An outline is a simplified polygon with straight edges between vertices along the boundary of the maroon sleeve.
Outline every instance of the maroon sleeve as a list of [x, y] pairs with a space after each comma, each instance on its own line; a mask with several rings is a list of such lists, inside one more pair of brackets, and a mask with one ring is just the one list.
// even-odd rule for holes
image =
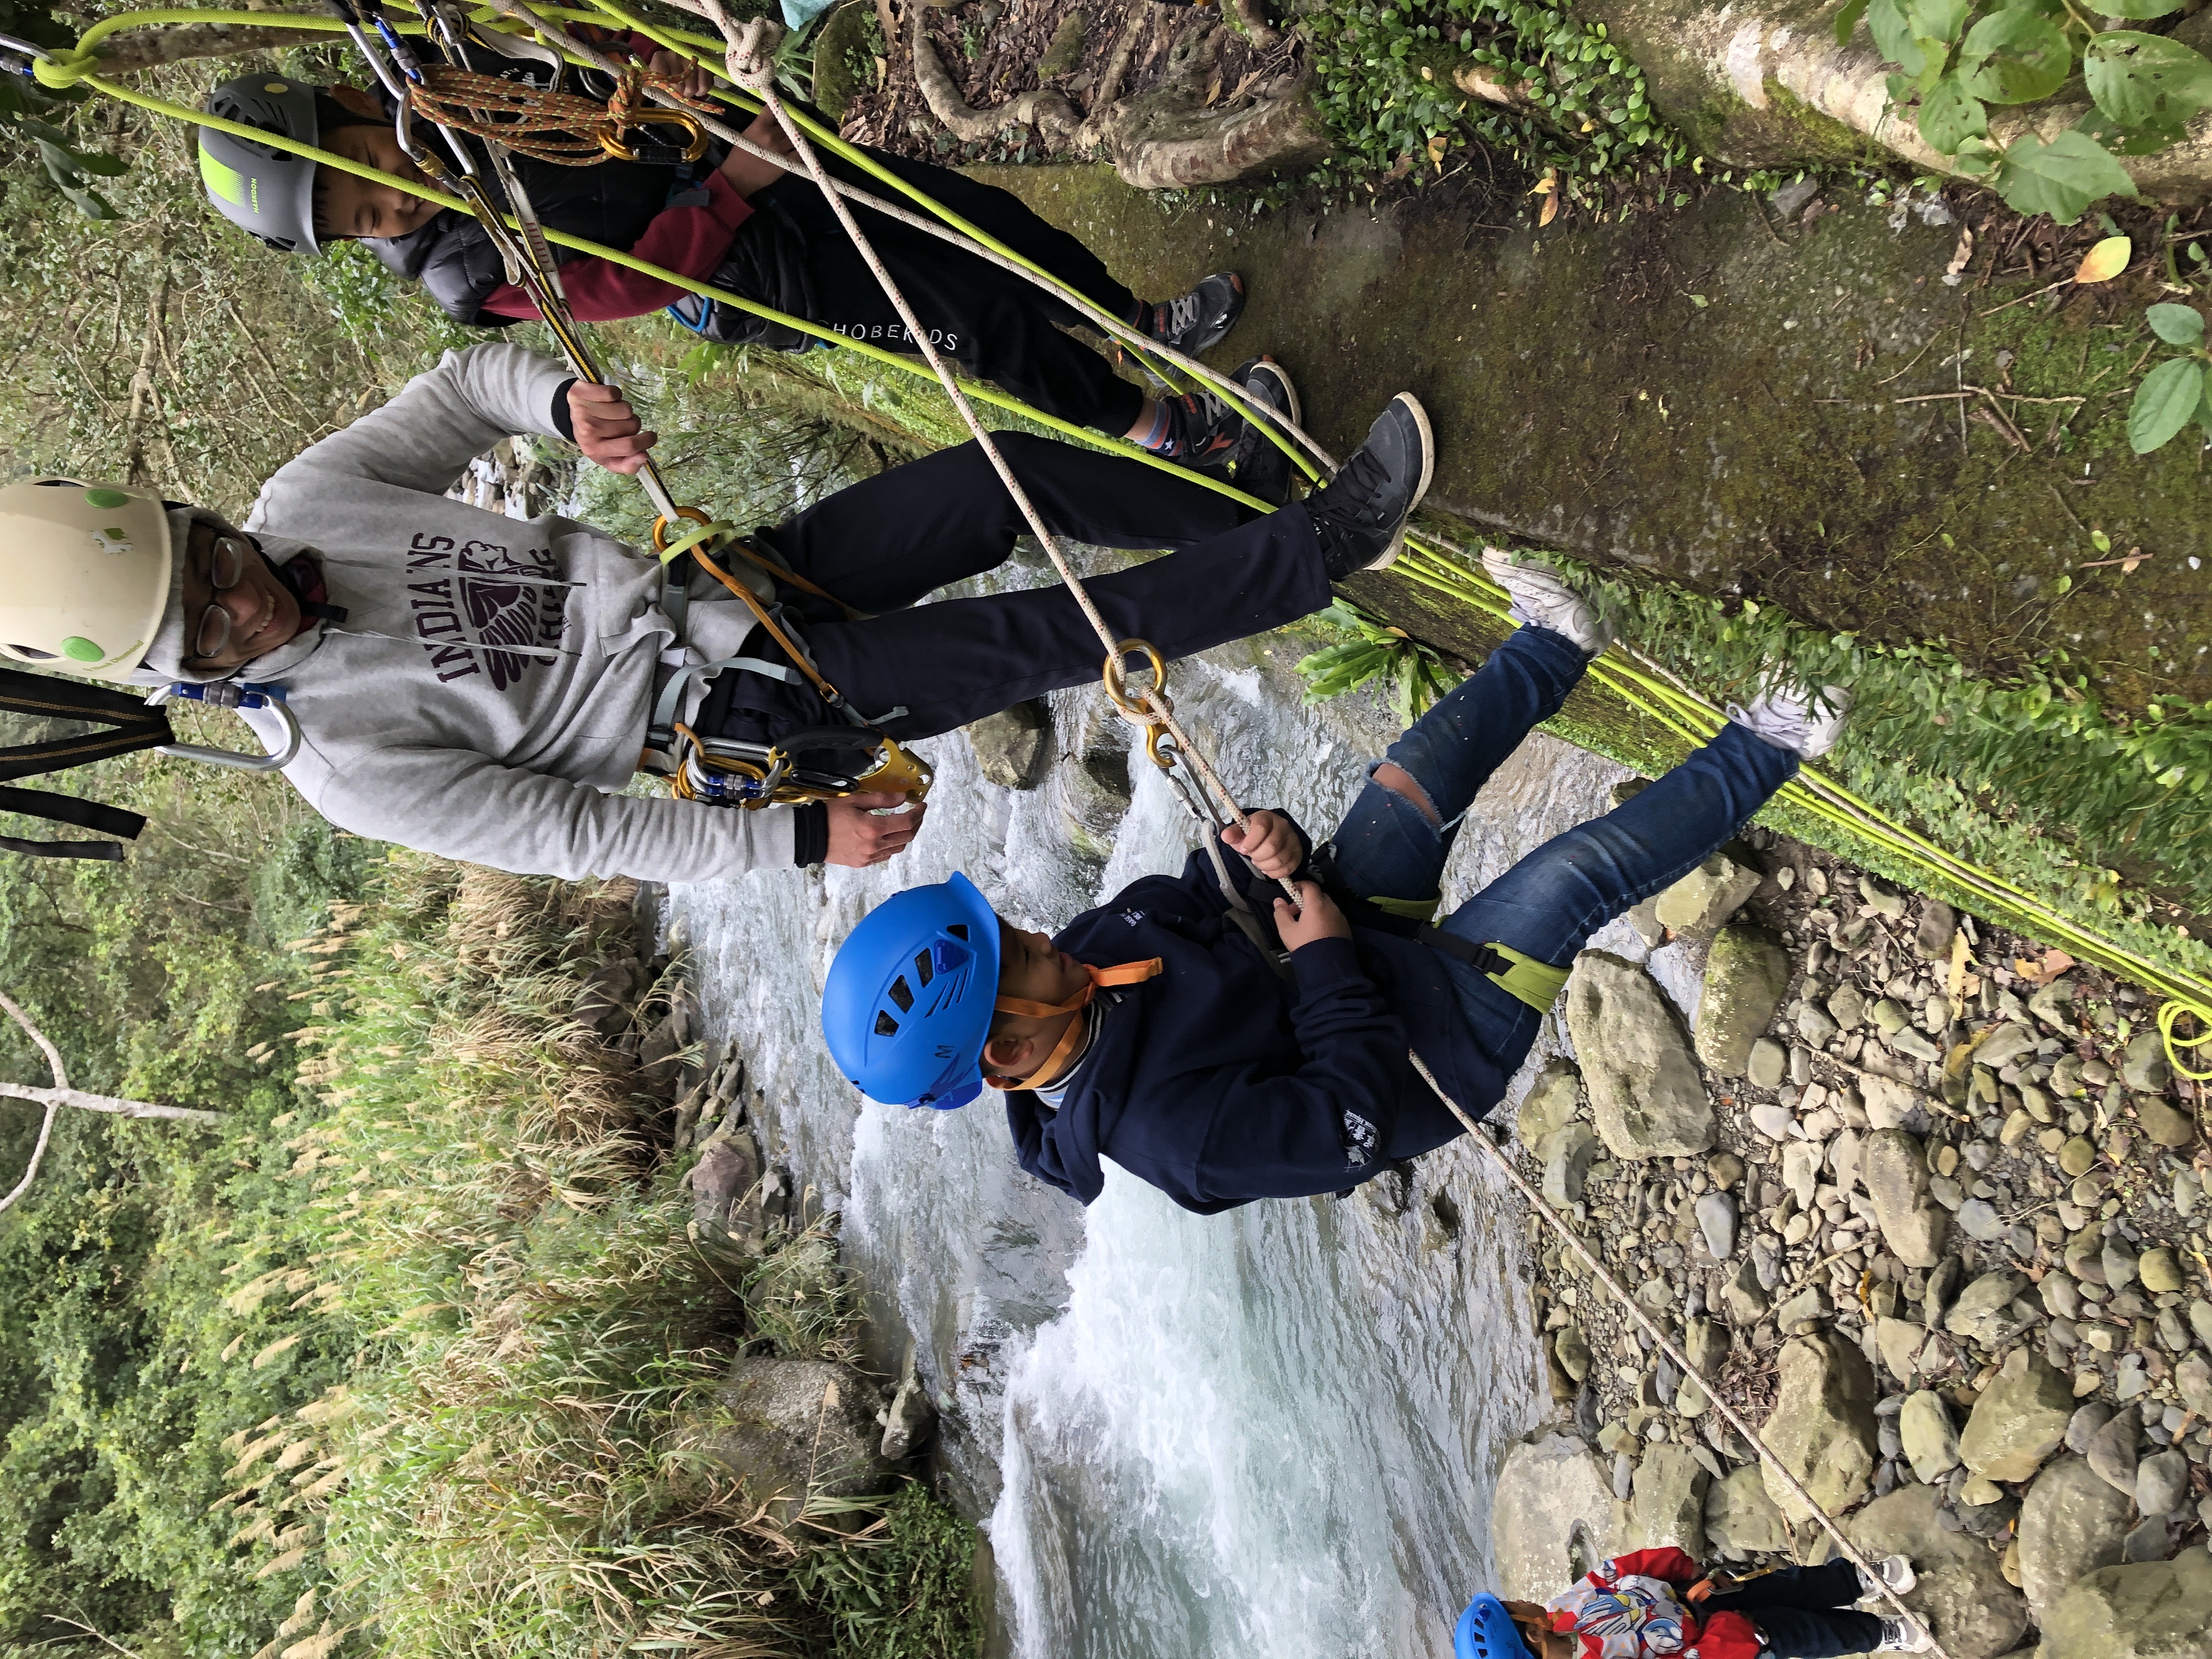
[[[656, 216], [630, 252], [639, 258], [698, 281], [707, 279], [722, 262], [738, 230], [753, 210], [718, 171], [708, 176], [708, 202], [704, 207], [671, 207]], [[576, 318], [584, 322], [601, 322], [647, 314], [678, 300], [685, 290], [615, 263], [597, 258], [580, 258], [561, 266], [561, 275]], [[504, 283], [488, 295], [480, 308], [498, 316], [522, 319], [536, 318], [538, 309], [523, 289]]]

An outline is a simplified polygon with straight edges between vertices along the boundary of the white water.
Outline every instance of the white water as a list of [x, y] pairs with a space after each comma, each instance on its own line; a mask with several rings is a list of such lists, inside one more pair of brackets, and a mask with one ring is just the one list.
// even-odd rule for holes
[[[1544, 1413], [1518, 1210], [1464, 1146], [1421, 1159], [1402, 1211], [1378, 1182], [1350, 1200], [1267, 1202], [1213, 1218], [1193, 1217], [1117, 1170], [1089, 1212], [1020, 1173], [995, 1094], [947, 1115], [862, 1104], [830, 1066], [814, 1024], [822, 977], [836, 944], [868, 906], [901, 887], [964, 869], [1008, 917], [1054, 927], [1142, 872], [1178, 867], [1194, 841], [1180, 805], [1139, 754], [1133, 799], [1102, 870], [1072, 849], [1066, 827], [1068, 760], [1042, 788], [1017, 795], [983, 783], [963, 738], [926, 744], [939, 771], [928, 824], [910, 854], [877, 871], [780, 872], [675, 890], [670, 910], [693, 948], [711, 1031], [736, 1036], [762, 1091], [768, 1154], [843, 1212], [846, 1258], [864, 1274], [891, 1364], [909, 1337], [942, 1407], [942, 1459], [956, 1495], [984, 1518], [998, 1565], [1000, 1617], [1020, 1659], [1323, 1659], [1449, 1654], [1451, 1622], [1487, 1571], [1491, 1486], [1505, 1444]], [[1256, 641], [1175, 666], [1177, 708], [1248, 805], [1284, 805], [1325, 835], [1389, 735], [1386, 714], [1352, 698], [1315, 711], [1298, 707], [1296, 679]], [[1565, 825], [1603, 811], [1620, 769], [1538, 736], [1484, 793], [1447, 874], [1447, 899], [1465, 895]], [[1098, 723], [1094, 693], [1054, 699], [1062, 748]], [[1641, 958], [1632, 934], [1618, 923], [1600, 942]]]

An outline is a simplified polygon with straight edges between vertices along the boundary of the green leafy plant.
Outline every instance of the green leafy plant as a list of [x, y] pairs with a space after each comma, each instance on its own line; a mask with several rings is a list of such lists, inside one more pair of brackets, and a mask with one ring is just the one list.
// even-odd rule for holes
[[[1834, 21], [1838, 41], [1846, 41], [1863, 19], [1885, 58], [1899, 68], [1888, 82], [1889, 97], [1899, 105], [1916, 102], [1920, 137], [1969, 177], [1984, 178], [2013, 208], [2072, 224], [2095, 200], [2137, 193], [2115, 155], [2146, 155], [2175, 142], [2195, 112], [2212, 102], [2212, 61], [2178, 40], [2145, 30], [2104, 27], [2106, 18], [2144, 21], [2177, 12], [2187, 0], [2119, 0], [2092, 8], [2077, 0], [2008, 0], [1986, 7], [1972, 0], [1850, 0]], [[1989, 107], [2035, 103], [2053, 95], [2078, 69], [2095, 107], [2090, 118], [2046, 139], [2028, 132], [2000, 147], [1988, 134]]]
[[[1576, 182], [1634, 165], [1677, 166], [1687, 159], [1686, 147], [1652, 110], [1642, 71], [1611, 42], [1605, 24], [1584, 22], [1562, 6], [1494, 0], [1443, 0], [1438, 4], [1371, 3], [1316, 9], [1300, 24], [1311, 43], [1316, 104], [1346, 159], [1334, 165], [1337, 172], [1410, 171], [1422, 163], [1439, 168], [1450, 145], [1477, 139], [1504, 149], [1533, 167], [1555, 168], [1572, 194]], [[1478, 76], [1508, 100], [1501, 102], [1465, 89]]]
[[2136, 454], [2148, 453], [2164, 446], [2193, 421], [2208, 434], [2212, 434], [2212, 351], [2207, 350], [2205, 319], [2190, 305], [2163, 303], [2148, 307], [2145, 318], [2160, 340], [2183, 349], [2185, 355], [2160, 362], [2138, 386], [2129, 413], [2128, 429], [2130, 446]]
[[1341, 600], [1316, 613], [1316, 619], [1352, 637], [1304, 657], [1295, 666], [1306, 681], [1305, 701], [1310, 705], [1347, 692], [1379, 678], [1388, 682], [1393, 706], [1401, 720], [1409, 726], [1457, 682], [1434, 651], [1411, 638], [1403, 629], [1377, 623]]

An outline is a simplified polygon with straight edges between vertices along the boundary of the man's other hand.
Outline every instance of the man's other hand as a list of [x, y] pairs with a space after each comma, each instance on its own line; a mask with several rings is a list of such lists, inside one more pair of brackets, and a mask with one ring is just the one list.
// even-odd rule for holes
[[[829, 848], [826, 857], [829, 864], [860, 868], [883, 862], [903, 850], [919, 831], [927, 807], [920, 804], [907, 805], [905, 796], [891, 793], [861, 793], [828, 802]], [[878, 814], [877, 809], [903, 807], [904, 811]]]
[[1222, 833], [1227, 844], [1248, 858], [1261, 876], [1275, 880], [1289, 877], [1302, 861], [1303, 851], [1298, 836], [1290, 821], [1282, 816], [1262, 809], [1249, 813], [1247, 826], [1231, 826]]
[[1295, 911], [1286, 898], [1275, 899], [1274, 915], [1278, 933], [1286, 949], [1294, 952], [1306, 945], [1323, 938], [1351, 938], [1352, 928], [1340, 910], [1316, 882], [1305, 881], [1296, 884], [1300, 906]]
[[642, 430], [641, 420], [617, 387], [578, 380], [569, 386], [568, 397], [575, 441], [586, 458], [611, 471], [631, 475], [643, 465], [647, 453], [657, 441], [657, 433]]

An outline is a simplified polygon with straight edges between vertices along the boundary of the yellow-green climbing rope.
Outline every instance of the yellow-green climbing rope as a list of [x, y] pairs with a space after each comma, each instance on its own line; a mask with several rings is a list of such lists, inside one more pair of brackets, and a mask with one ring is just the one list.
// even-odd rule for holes
[[[2087, 928], [2036, 896], [1897, 823], [1820, 769], [1808, 765], [1781, 794], [1789, 805], [1872, 843], [1897, 863], [1972, 898], [1986, 914], [2156, 992], [2163, 1000], [2157, 1023], [2170, 1061], [2180, 1076], [2212, 1081], [2212, 1067], [2193, 1068], [2183, 1057], [2212, 1044], [2212, 979], [2155, 963]], [[88, 27], [73, 50], [57, 51], [34, 66], [40, 83], [57, 88], [79, 84], [160, 115], [266, 144], [463, 211], [465, 204], [441, 192], [305, 144], [137, 92], [100, 74], [99, 42], [130, 27], [185, 23], [294, 27], [309, 33], [336, 33], [343, 27], [333, 17], [258, 11], [163, 8], [114, 14]], [[1725, 718], [1713, 704], [1618, 646], [1592, 665], [1589, 677], [1599, 687], [1688, 746], [1696, 746], [1717, 732]], [[776, 323], [889, 368], [934, 382], [927, 368], [914, 361], [584, 239], [548, 230], [550, 240]], [[1411, 537], [1396, 571], [1409, 580], [1504, 622], [1509, 597], [1465, 562], [1466, 549], [1425, 530]], [[831, 132], [800, 116], [811, 139], [899, 193], [952, 229], [1024, 267], [1040, 284], [1069, 298], [1058, 281]], [[1258, 508], [1267, 504], [1223, 482], [1184, 471], [1132, 444], [1058, 419], [988, 387], [963, 381], [963, 392], [1073, 440], [1170, 471]], [[641, 33], [724, 78], [719, 40], [637, 20], [614, 0], [593, 0], [589, 8], [536, 7], [548, 20], [605, 23]], [[1283, 447], [1310, 480], [1320, 476], [1313, 464], [1263, 421], [1255, 422]], [[471, 21], [512, 32], [514, 25], [481, 8]], [[744, 109], [755, 101], [726, 88], [717, 94]], [[2197, 1035], [2183, 1036], [2181, 1021], [2193, 1021]]]

